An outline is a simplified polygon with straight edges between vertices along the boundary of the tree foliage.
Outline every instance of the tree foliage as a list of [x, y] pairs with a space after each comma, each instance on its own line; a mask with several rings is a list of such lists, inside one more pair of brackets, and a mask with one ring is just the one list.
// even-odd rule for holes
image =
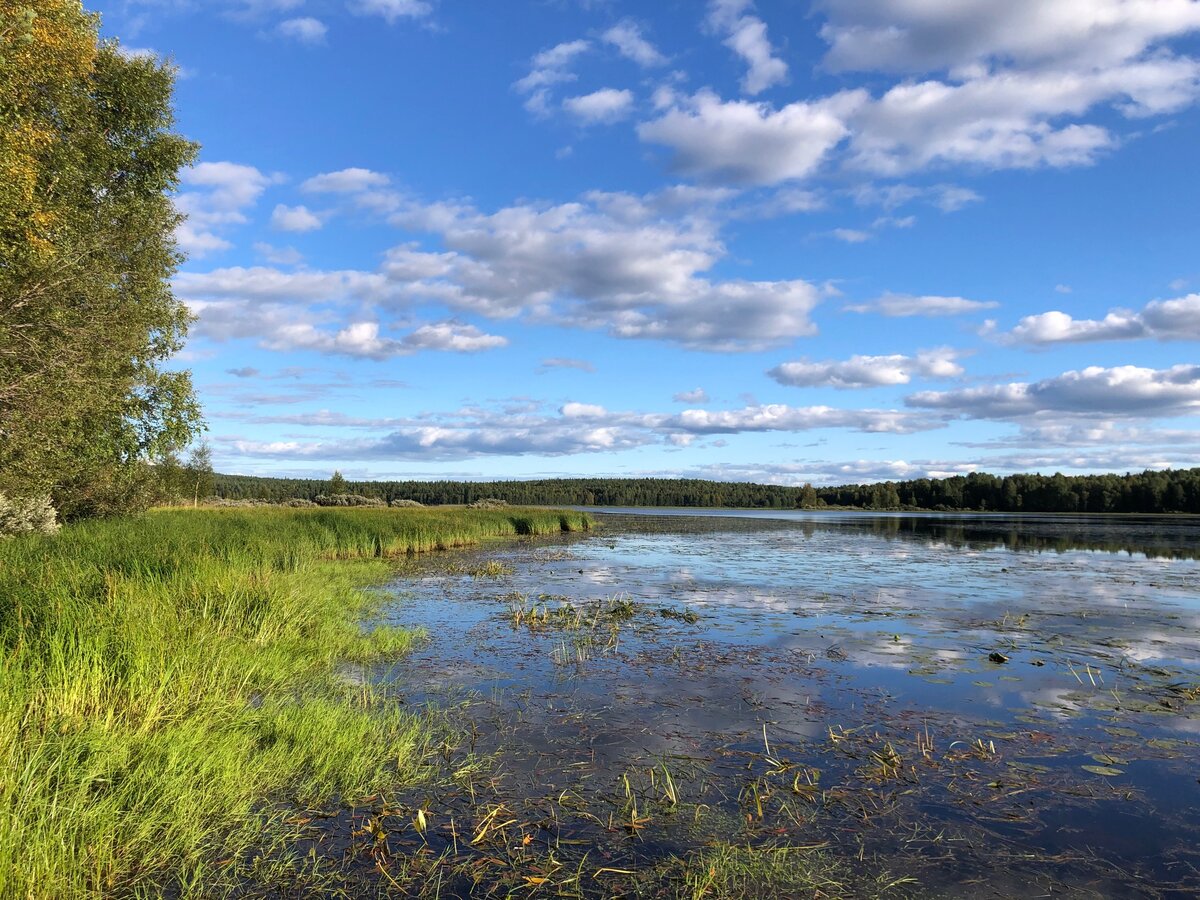
[[191, 317], [170, 291], [170, 277], [180, 261], [173, 236], [178, 219], [170, 198], [181, 168], [194, 158], [196, 147], [173, 132], [173, 69], [150, 59], [124, 57], [115, 44], [98, 40], [96, 19], [75, 0], [39, 0], [31, 18], [28, 3], [0, 0], [0, 488], [12, 494], [50, 493], [68, 517], [118, 511], [150, 499], [148, 460], [185, 445], [201, 423], [188, 373], [167, 370], [163, 365], [180, 346]]
[[[920, 509], [1024, 512], [1154, 513], [1165, 512], [1200, 513], [1200, 468], [1121, 474], [1076, 476], [1024, 474], [1001, 477], [982, 473], [946, 478], [815, 488], [685, 479], [559, 479], [489, 482], [417, 481], [345, 482], [346, 488], [361, 496], [379, 498], [394, 504], [399, 500], [415, 500], [427, 505], [466, 504], [493, 496], [516, 505], [562, 505], [711, 507], [777, 509], [814, 508], [828, 506], [870, 509]], [[329, 482], [315, 479], [280, 479], [245, 476], [216, 475], [215, 495], [228, 499], [258, 499], [278, 502], [290, 498], [311, 500], [327, 491]]]

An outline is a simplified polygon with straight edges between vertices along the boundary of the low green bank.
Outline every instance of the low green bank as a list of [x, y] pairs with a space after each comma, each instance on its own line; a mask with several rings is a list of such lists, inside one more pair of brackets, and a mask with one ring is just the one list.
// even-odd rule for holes
[[80, 523], [53, 536], [0, 541], [0, 897], [64, 897], [219, 893], [236, 886], [251, 867], [261, 868], [284, 827], [280, 803], [316, 803], [363, 794], [418, 778], [432, 730], [428, 718], [374, 702], [373, 691], [337, 677], [339, 663], [399, 656], [416, 637], [399, 629], [363, 630], [372, 600], [358, 588], [395, 570], [393, 557], [517, 534], [538, 534], [589, 527], [586, 515], [542, 510], [266, 510], [161, 510], [136, 519]]

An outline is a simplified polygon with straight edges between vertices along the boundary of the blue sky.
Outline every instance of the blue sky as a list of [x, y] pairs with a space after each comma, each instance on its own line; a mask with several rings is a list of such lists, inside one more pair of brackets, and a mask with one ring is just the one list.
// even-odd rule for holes
[[198, 317], [182, 360], [195, 374], [219, 471], [391, 478], [675, 475], [819, 484], [983, 471], [1120, 471], [1200, 464], [1200, 186], [1195, 159], [1200, 140], [1200, 1], [1187, 0], [724, 0], [638, 4], [607, 0], [113, 0], [89, 3], [128, 53], [155, 53], [180, 67], [176, 100], [180, 130], [203, 146], [199, 164], [185, 173], [177, 204], [188, 217], [177, 237], [189, 256], [174, 286]]

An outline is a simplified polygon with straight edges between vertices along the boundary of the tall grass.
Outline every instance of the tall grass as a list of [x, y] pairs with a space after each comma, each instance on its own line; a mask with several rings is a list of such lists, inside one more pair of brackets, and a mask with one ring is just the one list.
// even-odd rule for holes
[[279, 834], [282, 806], [349, 798], [419, 777], [429, 723], [421, 716], [373, 701], [372, 691], [337, 678], [339, 662], [399, 655], [415, 637], [398, 629], [366, 630], [361, 624], [371, 602], [358, 587], [388, 575], [390, 556], [471, 544], [489, 537], [588, 527], [581, 514], [516, 510], [258, 510], [157, 511], [137, 519], [76, 524], [53, 537], [28, 536], [0, 542], [0, 898], [220, 893]]

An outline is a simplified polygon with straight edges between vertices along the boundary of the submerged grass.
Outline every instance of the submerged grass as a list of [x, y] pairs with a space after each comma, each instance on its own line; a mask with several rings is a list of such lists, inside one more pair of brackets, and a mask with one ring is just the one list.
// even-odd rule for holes
[[385, 558], [475, 543], [491, 537], [587, 528], [583, 514], [530, 510], [254, 510], [158, 511], [137, 519], [77, 524], [52, 537], [24, 537], [0, 545], [0, 897], [197, 896], [244, 890], [285, 853], [286, 805], [329, 803], [419, 779], [433, 730], [427, 718], [378, 702], [373, 690], [337, 677], [338, 664], [398, 656], [416, 639], [412, 632], [385, 628], [365, 632], [360, 623], [373, 601], [359, 588], [394, 568]]

